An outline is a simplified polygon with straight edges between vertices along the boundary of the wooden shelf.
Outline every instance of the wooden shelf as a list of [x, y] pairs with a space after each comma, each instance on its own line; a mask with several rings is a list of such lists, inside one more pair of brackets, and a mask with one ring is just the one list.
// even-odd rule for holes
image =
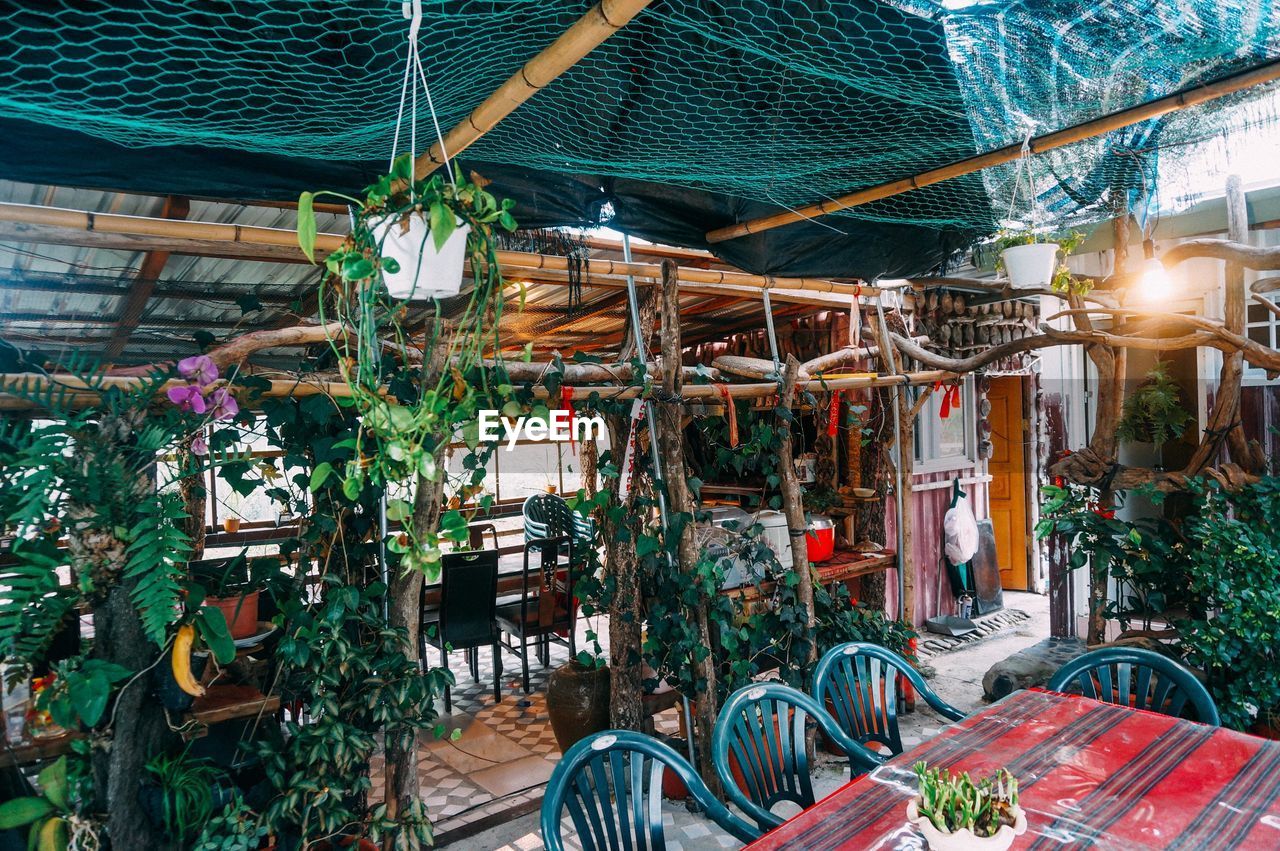
[[0, 768], [27, 764], [52, 759], [70, 752], [72, 743], [82, 737], [78, 734], [68, 733], [61, 736], [49, 739], [26, 741], [11, 746], [7, 745], [0, 752]]
[[280, 708], [280, 698], [276, 695], [263, 695], [258, 689], [251, 686], [216, 685], [209, 688], [205, 695], [195, 700], [191, 709], [186, 715], [187, 719], [207, 726], [224, 721], [270, 715]]
[[[816, 581], [824, 585], [847, 580], [894, 567], [896, 562], [895, 553], [888, 551], [873, 553], [866, 553], [850, 550], [838, 550], [832, 559], [815, 565], [817, 576]], [[772, 594], [775, 588], [775, 582], [766, 582], [759, 585], [748, 585], [738, 588], [721, 590], [721, 594], [734, 596], [747, 603], [763, 600]]]

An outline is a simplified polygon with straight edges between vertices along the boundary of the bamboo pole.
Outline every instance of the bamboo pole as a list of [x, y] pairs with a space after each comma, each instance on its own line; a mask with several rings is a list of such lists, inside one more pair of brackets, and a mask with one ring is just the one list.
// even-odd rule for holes
[[[81, 380], [68, 376], [33, 373], [15, 373], [0, 377], [0, 410], [30, 410], [34, 406], [13, 392], [24, 388], [32, 394], [59, 384], [70, 392], [73, 403], [90, 404], [98, 397], [95, 389]], [[857, 377], [801, 382], [800, 388], [812, 392], [842, 389], [927, 384], [954, 379], [956, 374], [943, 370], [932, 370], [893, 376]], [[352, 391], [346, 383], [299, 378], [270, 380], [270, 387], [261, 391], [262, 398], [295, 397], [323, 394], [336, 398], [351, 397]], [[602, 398], [629, 399], [640, 397], [646, 392], [645, 387], [594, 385], [572, 387], [571, 400], [585, 400], [598, 393]], [[777, 382], [727, 385], [728, 394], [735, 398], [765, 398], [778, 394]], [[682, 400], [713, 400], [722, 398], [719, 389], [712, 385], [685, 385], [679, 394]], [[127, 390], [134, 389], [147, 379], [130, 376], [106, 376], [97, 380], [101, 389], [117, 387]], [[157, 395], [163, 395], [170, 387], [184, 385], [189, 382], [175, 379], [158, 386]], [[544, 386], [534, 386], [533, 392], [537, 399], [553, 398]]]
[[441, 166], [448, 157], [456, 157], [536, 93], [547, 86], [628, 23], [649, 4], [652, 0], [601, 0], [551, 44], [526, 63], [474, 109], [468, 117], [445, 135], [443, 147], [438, 140], [430, 150], [415, 161], [415, 178], [422, 178]]
[[[296, 230], [196, 221], [183, 221], [0, 202], [0, 220], [17, 226], [0, 232], [0, 237], [17, 240], [94, 246], [102, 244], [104, 233], [124, 238], [118, 247], [144, 251], [156, 245], [138, 238], [161, 240], [189, 240], [202, 251], [182, 251], [183, 246], [164, 241], [164, 248], [175, 253], [210, 254], [218, 256], [220, 247], [237, 247], [247, 251], [223, 253], [219, 256], [239, 256], [271, 262], [308, 262], [298, 246]], [[681, 283], [738, 286], [744, 297], [759, 297], [764, 288], [873, 297], [881, 294], [877, 287], [804, 277], [796, 278], [752, 274], [747, 272], [679, 267], [677, 274]], [[570, 271], [570, 257], [501, 250], [496, 254], [503, 269], [518, 279], [521, 270]], [[661, 264], [591, 259], [591, 276], [632, 276], [654, 286], [661, 278]], [[321, 233], [316, 236], [317, 252], [326, 253], [338, 249], [346, 238], [343, 234]], [[55, 228], [95, 236], [69, 239], [67, 234], [50, 234], [40, 228]]]
[[[707, 235], [708, 242], [717, 243], [863, 205], [1017, 160], [1022, 154], [1022, 143], [1017, 143], [904, 178], [870, 187], [810, 205], [712, 230]], [[1201, 104], [1260, 85], [1280, 79], [1280, 61], [1270, 61], [1253, 69], [1088, 121], [1032, 139], [1029, 144], [1031, 153], [1040, 153], [1099, 136], [1109, 132]]]

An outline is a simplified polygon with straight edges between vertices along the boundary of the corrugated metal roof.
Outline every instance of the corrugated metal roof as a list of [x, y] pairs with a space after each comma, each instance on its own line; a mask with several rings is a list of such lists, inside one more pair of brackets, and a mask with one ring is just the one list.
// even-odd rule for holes
[[[280, 326], [315, 318], [314, 297], [322, 269], [303, 264], [171, 254], [152, 283], [155, 288], [116, 362], [134, 365], [197, 353], [196, 332], [204, 330], [221, 339], [244, 331]], [[101, 356], [117, 329], [131, 291], [145, 283], [138, 278], [148, 252], [40, 243], [0, 241], [0, 335], [25, 348], [36, 348], [54, 359], [73, 347]], [[512, 275], [502, 319], [501, 340], [514, 348], [532, 342], [538, 350], [590, 350], [605, 354], [618, 350], [627, 322], [624, 290], [586, 286], [575, 292], [564, 284], [526, 281]], [[150, 217], [162, 216], [166, 207], [164, 197], [32, 185], [0, 181], [0, 201]], [[689, 294], [681, 297], [683, 339], [689, 345], [764, 325], [760, 303]], [[191, 199], [186, 217], [190, 220], [281, 228], [295, 228], [296, 214], [292, 209]], [[301, 352], [276, 351], [255, 356], [255, 363], [278, 369], [294, 365]], [[318, 213], [320, 231], [346, 232], [346, 216]], [[465, 297], [442, 303], [446, 316], [463, 309]], [[418, 309], [411, 321], [429, 318], [434, 306]], [[616, 254], [595, 246], [591, 254], [616, 258]], [[523, 311], [518, 308], [521, 282], [525, 290]]]

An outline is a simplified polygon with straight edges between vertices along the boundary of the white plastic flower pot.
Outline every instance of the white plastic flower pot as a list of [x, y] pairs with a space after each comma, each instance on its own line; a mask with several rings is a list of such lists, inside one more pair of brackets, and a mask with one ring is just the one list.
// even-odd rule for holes
[[1010, 283], [1014, 288], [1041, 288], [1049, 285], [1056, 269], [1059, 246], [1057, 243], [1034, 243], [1026, 245], [1014, 246], [1002, 251], [1001, 258]]
[[918, 798], [914, 798], [907, 804], [907, 820], [925, 837], [930, 851], [1006, 851], [1012, 844], [1015, 838], [1023, 834], [1027, 829], [1026, 815], [1020, 807], [1013, 807], [1015, 822], [1014, 826], [1004, 825], [992, 837], [977, 837], [970, 829], [965, 828], [953, 833], [946, 833], [937, 829], [929, 819], [920, 815], [918, 809]]
[[470, 228], [459, 220], [458, 226], [438, 252], [425, 218], [418, 214], [409, 215], [407, 229], [399, 217], [388, 217], [370, 222], [370, 228], [381, 249], [382, 259], [394, 259], [400, 268], [394, 274], [383, 269], [383, 279], [391, 298], [422, 300], [456, 295], [460, 292], [467, 251], [467, 238]]

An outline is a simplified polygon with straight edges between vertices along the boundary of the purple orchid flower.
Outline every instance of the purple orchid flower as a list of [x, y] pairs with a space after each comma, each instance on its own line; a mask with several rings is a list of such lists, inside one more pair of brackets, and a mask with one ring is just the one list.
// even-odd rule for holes
[[201, 414], [208, 410], [208, 406], [200, 387], [193, 385], [171, 387], [166, 394], [169, 400], [181, 410]]
[[213, 404], [213, 411], [212, 415], [215, 420], [231, 420], [239, 413], [238, 403], [228, 388], [220, 387], [213, 391], [208, 400]]
[[218, 367], [208, 355], [198, 355], [178, 361], [177, 367], [179, 374], [186, 379], [194, 381], [199, 387], [204, 387], [217, 380], [219, 373]]
[[209, 452], [209, 448], [206, 440], [203, 435], [195, 435], [190, 442], [190, 450], [193, 455], [198, 456], [207, 456]]

